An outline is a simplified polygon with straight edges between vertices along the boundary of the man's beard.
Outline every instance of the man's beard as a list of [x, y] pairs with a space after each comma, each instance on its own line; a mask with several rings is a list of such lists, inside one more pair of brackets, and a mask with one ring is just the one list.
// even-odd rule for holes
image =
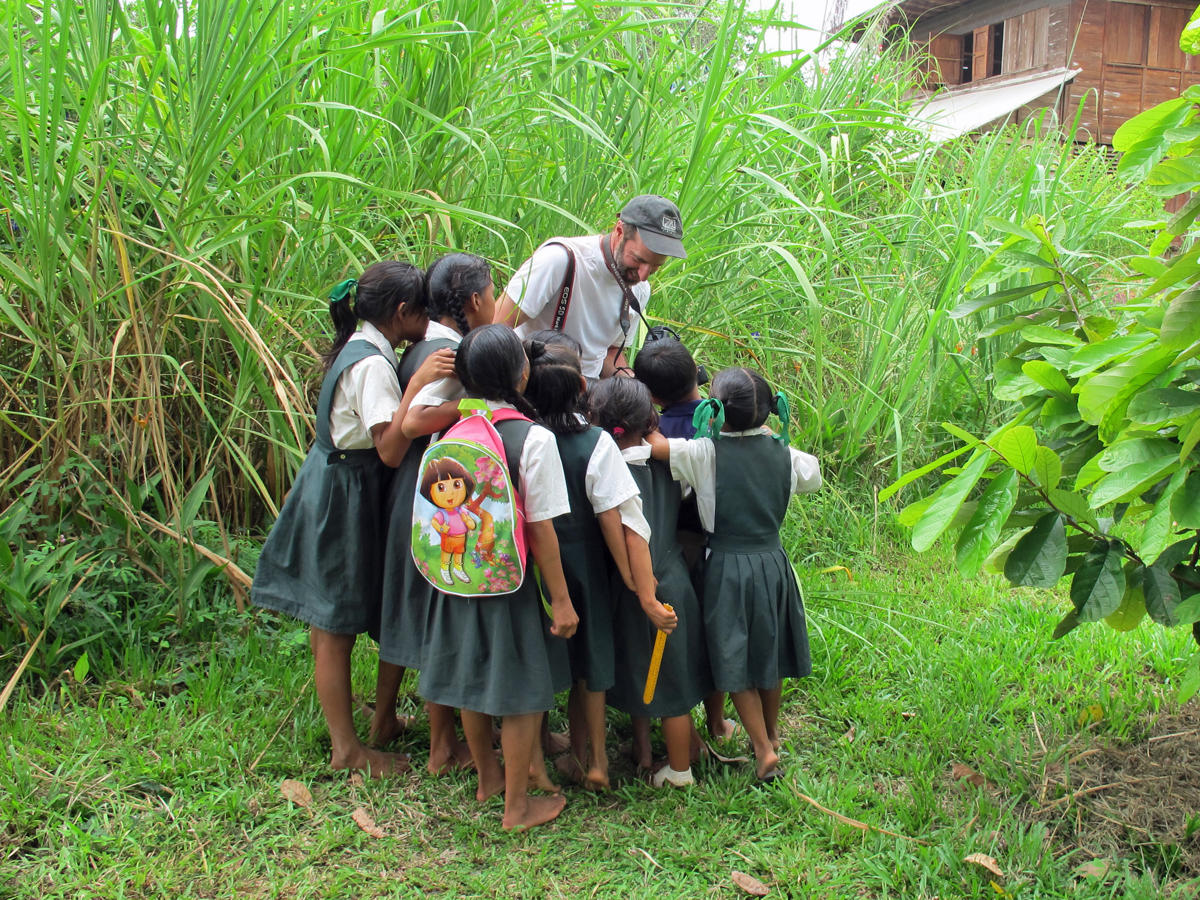
[[616, 248], [614, 255], [614, 260], [617, 261], [618, 270], [621, 274], [623, 280], [630, 285], [635, 285], [641, 281], [637, 269], [623, 268], [624, 260], [624, 252], [627, 240], [627, 237], [623, 235], [620, 240]]

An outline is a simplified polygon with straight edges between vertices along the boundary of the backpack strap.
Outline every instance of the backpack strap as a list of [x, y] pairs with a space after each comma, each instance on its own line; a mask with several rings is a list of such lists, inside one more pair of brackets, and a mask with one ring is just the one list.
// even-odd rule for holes
[[368, 340], [350, 340], [339, 353], [326, 375], [321, 389], [316, 412], [316, 443], [327, 453], [332, 453], [337, 449], [332, 442], [329, 421], [335, 388], [342, 374], [349, 368], [358, 362], [375, 355], [383, 356], [383, 352]]
[[493, 412], [493, 423], [502, 440], [511, 483], [515, 488], [519, 486], [520, 462], [526, 440], [533, 424], [531, 420], [514, 410], [500, 409]]
[[555, 295], [555, 308], [551, 324], [551, 329], [557, 331], [563, 331], [570, 304], [573, 287], [576, 262], [573, 250], [563, 242], [551, 240], [546, 242], [543, 246], [559, 246], [567, 253], [567, 265], [563, 280]]

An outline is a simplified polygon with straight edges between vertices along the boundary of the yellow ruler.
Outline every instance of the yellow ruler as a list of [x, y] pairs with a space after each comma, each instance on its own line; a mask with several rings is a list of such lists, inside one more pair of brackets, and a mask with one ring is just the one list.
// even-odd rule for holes
[[[643, 695], [643, 703], [648, 706], [653, 700], [659, 674], [667, 637], [667, 633], [660, 629], [656, 635]], [[667, 610], [673, 612], [673, 608], [668, 604], [663, 604]]]

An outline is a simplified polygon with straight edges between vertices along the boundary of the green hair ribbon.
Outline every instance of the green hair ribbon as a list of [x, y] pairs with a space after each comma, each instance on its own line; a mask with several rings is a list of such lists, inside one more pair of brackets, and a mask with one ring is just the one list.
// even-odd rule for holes
[[329, 296], [331, 301], [335, 303], [340, 302], [348, 297], [351, 291], [356, 288], [358, 281], [354, 278], [348, 278], [339, 282], [331, 288]]
[[788, 443], [788, 431], [791, 419], [790, 404], [785, 394], [781, 391], [775, 394], [775, 403], [776, 407], [775, 411], [782, 424], [781, 432], [775, 436], [780, 442]]
[[696, 408], [693, 419], [696, 437], [709, 437], [714, 440], [718, 439], [725, 420], [725, 414], [722, 402], [718, 399], [711, 398], [701, 402]]

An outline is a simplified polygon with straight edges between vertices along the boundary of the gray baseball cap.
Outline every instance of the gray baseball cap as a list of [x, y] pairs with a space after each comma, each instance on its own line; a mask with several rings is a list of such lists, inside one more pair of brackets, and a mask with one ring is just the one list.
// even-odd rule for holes
[[642, 241], [652, 252], [681, 259], [688, 258], [682, 243], [683, 233], [682, 218], [678, 208], [673, 202], [659, 195], [647, 194], [634, 197], [624, 206], [619, 215], [621, 221], [637, 228]]

